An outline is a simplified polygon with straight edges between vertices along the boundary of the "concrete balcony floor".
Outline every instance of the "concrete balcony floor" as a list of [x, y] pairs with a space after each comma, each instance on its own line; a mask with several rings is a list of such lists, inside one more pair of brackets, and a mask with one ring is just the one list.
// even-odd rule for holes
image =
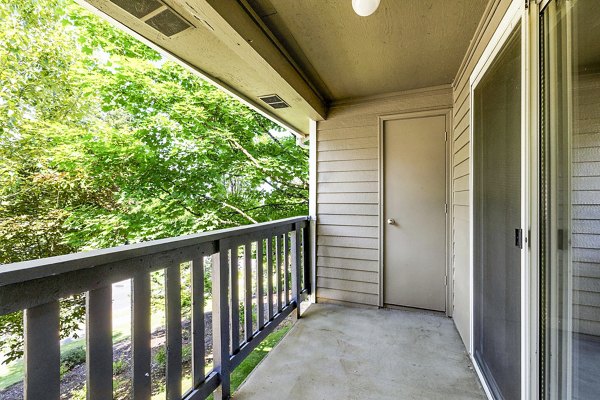
[[326, 304], [314, 304], [308, 308], [302, 317], [281, 342], [262, 362], [233, 396], [235, 400], [352, 399], [482, 399], [486, 398], [452, 320], [440, 314], [425, 311], [351, 308]]

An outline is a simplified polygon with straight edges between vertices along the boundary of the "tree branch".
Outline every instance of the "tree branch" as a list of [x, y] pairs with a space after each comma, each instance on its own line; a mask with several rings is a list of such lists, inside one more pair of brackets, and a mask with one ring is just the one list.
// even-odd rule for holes
[[302, 185], [298, 185], [291, 183], [287, 182], [283, 182], [270, 175], [268, 170], [260, 164], [260, 162], [246, 149], [237, 141], [230, 135], [227, 138], [230, 144], [234, 147], [241, 151], [255, 166], [265, 174], [269, 176], [272, 180], [280, 184], [285, 186], [302, 190], [306, 190], [308, 185], [304, 181]]
[[249, 211], [270, 207], [290, 207], [304, 204], [308, 203], [305, 201], [301, 201], [303, 202], [289, 203], [282, 203], [266, 204], [259, 206], [243, 210], [245, 211]]
[[[252, 223], [259, 223], [249, 215], [242, 210], [226, 202], [221, 200], [217, 200], [207, 195], [199, 195], [203, 198], [212, 202], [219, 204], [224, 207], [229, 208], [233, 210], [245, 218]], [[185, 204], [182, 200], [178, 199], [174, 199], [180, 206], [191, 214], [197, 217], [201, 217], [203, 215], [193, 211], [187, 206]], [[159, 189], [170, 196], [172, 198], [174, 197], [172, 192], [161, 186], [159, 186]]]

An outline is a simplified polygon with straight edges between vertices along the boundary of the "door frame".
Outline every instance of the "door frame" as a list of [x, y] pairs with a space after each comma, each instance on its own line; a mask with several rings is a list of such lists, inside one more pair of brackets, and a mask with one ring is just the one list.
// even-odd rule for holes
[[[494, 398], [481, 369], [474, 357], [474, 282], [473, 278], [474, 266], [474, 174], [473, 156], [474, 144], [473, 130], [474, 122], [474, 90], [493, 62], [516, 27], [520, 25], [521, 33], [521, 195], [521, 227], [523, 231], [523, 247], [521, 251], [521, 380], [521, 399], [533, 398], [532, 394], [537, 386], [537, 374], [532, 375], [532, 369], [537, 364], [534, 360], [537, 354], [531, 331], [537, 329], [537, 300], [531, 298], [531, 294], [535, 291], [537, 279], [532, 274], [530, 261], [531, 231], [531, 194], [535, 192], [531, 182], [535, 171], [531, 168], [531, 156], [532, 140], [530, 136], [532, 115], [532, 94], [530, 82], [530, 70], [531, 60], [536, 58], [530, 50], [530, 22], [525, 0], [512, 0], [510, 5], [472, 72], [469, 83], [470, 121], [469, 136], [470, 144], [469, 155], [470, 159], [469, 166], [469, 273], [470, 333], [469, 354], [475, 370], [488, 398]], [[536, 382], [531, 381], [532, 376]]]
[[378, 297], [379, 307], [384, 307], [384, 277], [385, 267], [384, 263], [385, 247], [385, 225], [384, 218], [385, 178], [384, 139], [384, 125], [386, 121], [441, 116], [445, 117], [445, 144], [446, 148], [445, 159], [445, 202], [446, 206], [445, 231], [445, 286], [446, 290], [445, 299], [445, 313], [448, 317], [452, 317], [452, 310], [453, 288], [451, 283], [452, 271], [452, 263], [450, 262], [451, 250], [450, 238], [451, 220], [450, 200], [452, 186], [451, 183], [452, 171], [451, 166], [452, 108], [444, 107], [421, 111], [380, 115], [378, 118], [378, 148], [379, 160], [378, 177], [379, 183], [378, 198], [379, 220], [379, 295]]

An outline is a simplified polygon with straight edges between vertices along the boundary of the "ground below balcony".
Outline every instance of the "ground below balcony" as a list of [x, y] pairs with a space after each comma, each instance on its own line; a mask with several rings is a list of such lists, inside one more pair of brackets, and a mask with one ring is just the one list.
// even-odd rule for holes
[[313, 304], [282, 341], [253, 372], [234, 395], [235, 400], [258, 399], [264, 400], [321, 399], [486, 399], [462, 343], [451, 319], [441, 314], [411, 310], [363, 309], [324, 304]]

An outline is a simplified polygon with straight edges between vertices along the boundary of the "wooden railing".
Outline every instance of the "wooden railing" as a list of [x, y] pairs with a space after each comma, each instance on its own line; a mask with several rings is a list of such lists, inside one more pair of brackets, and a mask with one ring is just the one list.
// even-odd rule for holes
[[[278, 324], [295, 310], [299, 317], [299, 302], [310, 292], [310, 225], [306, 216], [119, 247], [0, 266], [0, 316], [25, 309], [25, 370], [24, 399], [60, 399], [60, 383], [59, 299], [86, 292], [86, 358], [88, 399], [113, 399], [112, 284], [128, 279], [132, 279], [131, 312], [132, 371], [133, 399], [151, 399], [151, 272], [165, 269], [166, 367], [165, 385], [167, 399], [204, 399], [214, 392], [217, 399], [229, 398], [230, 394], [230, 373]], [[191, 312], [192, 376], [192, 389], [184, 394], [181, 389], [182, 357], [181, 263], [191, 263], [192, 308]], [[213, 369], [205, 374], [204, 257], [212, 257], [212, 279]], [[240, 303], [244, 305], [243, 337], [240, 341]], [[240, 271], [243, 276], [243, 298], [239, 299]], [[253, 328], [253, 305], [257, 314]], [[256, 282], [255, 297], [251, 285]], [[241, 253], [243, 262], [241, 269], [239, 261]]]

